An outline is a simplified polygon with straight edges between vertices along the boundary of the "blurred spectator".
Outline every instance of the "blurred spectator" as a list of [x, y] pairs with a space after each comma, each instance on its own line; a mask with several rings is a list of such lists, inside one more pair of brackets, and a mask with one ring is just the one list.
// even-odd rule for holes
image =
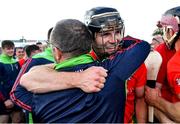
[[36, 45], [39, 46], [41, 52], [45, 51], [44, 50], [44, 47], [42, 43], [43, 42], [37, 42]]
[[18, 74], [20, 69], [19, 63], [13, 58], [14, 50], [14, 43], [10, 40], [4, 40], [1, 45], [2, 49], [2, 53], [0, 56], [0, 86], [1, 98], [0, 105], [1, 103], [0, 117], [0, 123], [7, 123], [9, 122], [9, 118], [11, 118], [11, 121], [14, 123], [18, 123], [23, 121], [23, 114], [22, 109], [21, 109], [15, 105], [13, 103], [10, 99], [9, 96], [9, 92], [10, 92]]
[[15, 55], [16, 59], [19, 63], [20, 67], [23, 67], [21, 66], [25, 63], [26, 59], [25, 51], [23, 47], [17, 47], [15, 50]]
[[163, 30], [162, 25], [159, 20], [156, 25], [157, 27], [158, 28], [154, 30], [152, 34], [153, 38], [152, 39], [151, 45], [152, 49], [156, 49], [157, 46], [163, 42], [164, 42], [163, 35]]
[[157, 27], [157, 29], [155, 29], [152, 35], [154, 36], [157, 35], [161, 35], [162, 37], [163, 34], [163, 30], [162, 25], [159, 20], [156, 25]]
[[22, 47], [17, 47], [15, 50], [15, 52], [16, 60], [20, 60], [24, 58], [25, 54], [24, 48]]
[[156, 47], [160, 44], [164, 42], [164, 41], [161, 35], [157, 34], [159, 35], [155, 35], [152, 39], [151, 45], [152, 49], [156, 49]]
[[25, 51], [28, 58], [31, 57], [36, 54], [42, 51], [40, 50], [39, 46], [35, 45], [29, 45], [25, 47]]

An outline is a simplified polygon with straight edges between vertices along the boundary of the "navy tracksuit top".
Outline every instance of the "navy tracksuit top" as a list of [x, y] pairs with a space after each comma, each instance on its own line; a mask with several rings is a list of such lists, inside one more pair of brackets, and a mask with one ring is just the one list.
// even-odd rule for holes
[[9, 99], [9, 93], [11, 90], [18, 74], [20, 70], [20, 66], [18, 62], [17, 61], [12, 58], [14, 57], [10, 57], [4, 54], [1, 54], [0, 57], [0, 90], [3, 95], [4, 99]]

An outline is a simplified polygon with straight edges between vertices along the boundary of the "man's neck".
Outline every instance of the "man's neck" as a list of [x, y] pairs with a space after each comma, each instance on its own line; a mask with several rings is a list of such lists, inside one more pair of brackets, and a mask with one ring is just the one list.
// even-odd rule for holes
[[[84, 54], [76, 57], [72, 57], [67, 59], [68, 58], [64, 59], [66, 58], [61, 59], [60, 64], [58, 61], [55, 68], [56, 69], [58, 69], [66, 67], [71, 67], [81, 64], [85, 64], [93, 62], [93, 58], [88, 54]], [[62, 61], [63, 60], [65, 61]]]
[[60, 63], [64, 61], [74, 57], [75, 56], [71, 56], [73, 55], [69, 53], [63, 53], [61, 57], [61, 58], [58, 63]]

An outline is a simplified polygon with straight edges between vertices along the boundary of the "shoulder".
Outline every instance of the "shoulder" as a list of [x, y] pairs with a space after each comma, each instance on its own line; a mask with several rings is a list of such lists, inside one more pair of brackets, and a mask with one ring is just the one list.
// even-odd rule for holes
[[129, 41], [140, 42], [141, 40], [137, 38], [135, 38], [131, 36], [128, 35], [122, 39], [125, 41]]
[[139, 75], [143, 75], [141, 74], [145, 72], [146, 73], [147, 73], [147, 69], [144, 63], [137, 69], [136, 73]]
[[167, 64], [168, 70], [168, 71], [173, 70], [176, 72], [179, 72], [180, 74], [180, 69], [179, 71], [180, 65], [179, 61], [180, 59], [180, 51], [176, 52], [178, 53], [175, 53], [173, 57], [168, 61], [168, 66]]
[[162, 43], [158, 46], [157, 47], [155, 50], [161, 54], [167, 52], [168, 50], [168, 49], [165, 43]]
[[121, 43], [119, 44], [121, 44], [123, 49], [125, 49], [131, 46], [136, 43], [140, 42], [142, 40], [129, 36], [127, 36], [123, 38]]

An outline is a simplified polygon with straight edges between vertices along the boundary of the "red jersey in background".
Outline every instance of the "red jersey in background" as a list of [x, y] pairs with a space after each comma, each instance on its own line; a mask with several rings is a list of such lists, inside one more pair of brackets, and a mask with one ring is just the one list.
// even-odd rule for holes
[[175, 53], [175, 50], [172, 50], [168, 49], [165, 43], [163, 43], [159, 45], [156, 49], [156, 51], [157, 51], [161, 54], [162, 58], [162, 62], [157, 78], [157, 82], [161, 84], [162, 86], [161, 91], [162, 97], [169, 101], [171, 101], [172, 93], [171, 93], [167, 78], [167, 64], [168, 62]]

